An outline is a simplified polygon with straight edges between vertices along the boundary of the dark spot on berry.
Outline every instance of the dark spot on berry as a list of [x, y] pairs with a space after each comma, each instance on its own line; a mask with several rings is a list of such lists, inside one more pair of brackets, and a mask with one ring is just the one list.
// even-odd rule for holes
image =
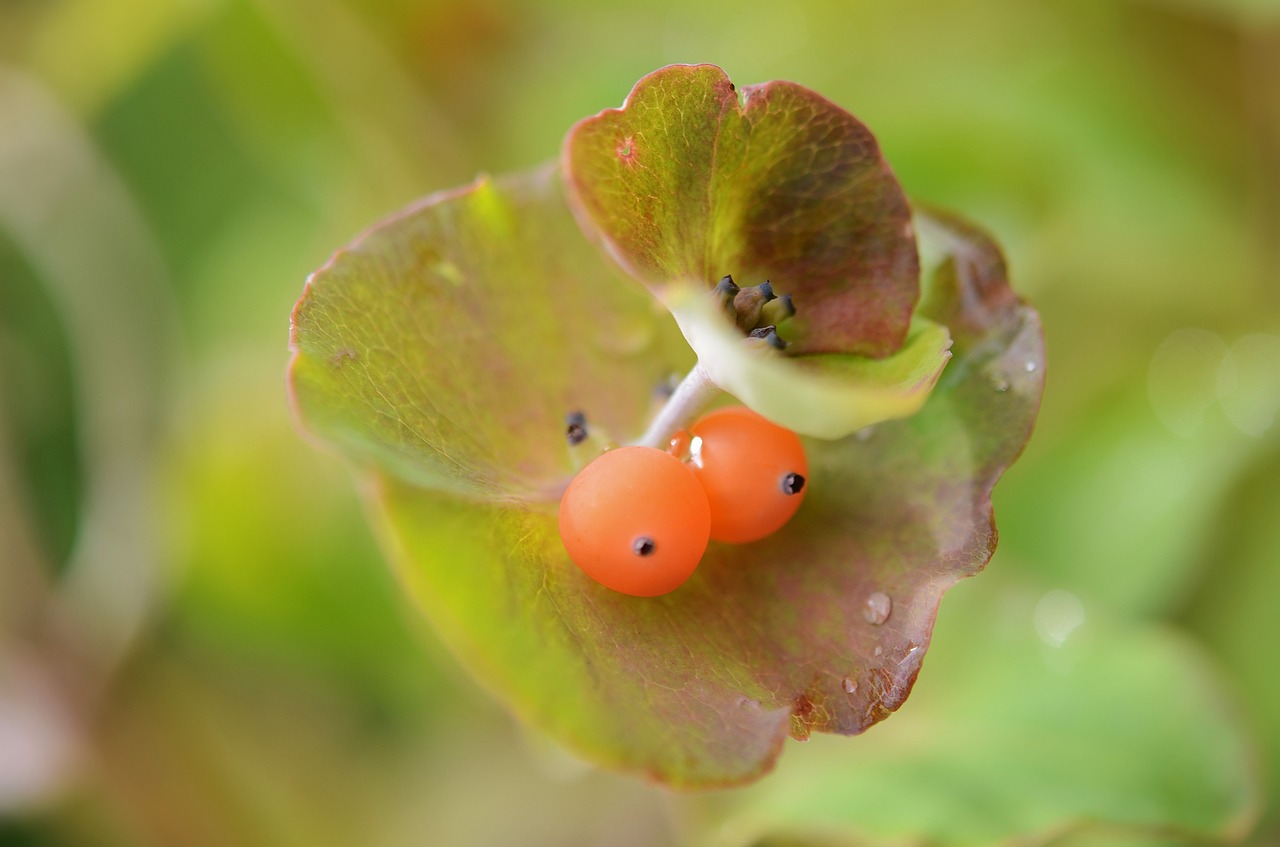
[[656, 548], [655, 542], [648, 537], [640, 536], [633, 543], [633, 550], [636, 555], [643, 557], [651, 556], [655, 552]]
[[734, 281], [731, 275], [724, 275], [714, 289], [716, 292], [731, 297], [735, 295], [739, 292], [740, 288]]
[[794, 495], [799, 493], [803, 488], [806, 481], [804, 476], [794, 473], [788, 473], [781, 480], [780, 487], [784, 494], [789, 495]]
[[758, 286], [758, 287], [766, 302], [773, 300], [777, 296], [774, 291], [771, 281], [767, 280]]

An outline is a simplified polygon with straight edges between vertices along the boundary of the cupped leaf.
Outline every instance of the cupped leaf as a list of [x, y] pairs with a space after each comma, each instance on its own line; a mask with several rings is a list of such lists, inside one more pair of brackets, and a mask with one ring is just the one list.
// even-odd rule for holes
[[679, 284], [666, 287], [662, 296], [711, 381], [749, 407], [778, 424], [804, 435], [835, 440], [882, 421], [906, 417], [920, 410], [950, 357], [951, 338], [945, 326], [917, 317], [904, 345], [892, 355], [879, 359], [847, 354], [783, 355], [765, 343], [745, 340], [704, 290]]
[[618, 263], [659, 292], [672, 281], [697, 280], [712, 285], [727, 273], [749, 286], [769, 278], [778, 292], [791, 294], [798, 309], [787, 333], [795, 353], [851, 353], [879, 357], [895, 351], [906, 338], [918, 292], [919, 269], [908, 204], [870, 132], [853, 116], [806, 88], [782, 81], [736, 89], [722, 70], [710, 64], [661, 68], [638, 82], [621, 109], [610, 109], [579, 123], [567, 136], [562, 157], [567, 185], [583, 227], [598, 236]]
[[615, 271], [583, 240], [563, 201], [553, 167], [497, 182], [484, 179], [467, 188], [435, 195], [374, 227], [313, 275], [293, 314], [289, 383], [295, 407], [304, 427], [360, 464], [428, 486], [476, 498], [513, 499], [556, 496], [576, 467], [564, 439], [566, 413], [584, 411], [594, 432], [622, 441], [642, 432], [657, 387], [690, 367], [693, 357], [666, 315], [636, 283]]
[[[296, 317], [293, 391], [309, 428], [369, 468], [380, 532], [404, 583], [443, 638], [473, 672], [527, 720], [590, 759], [682, 787], [746, 782], [768, 769], [787, 734], [803, 738], [813, 730], [856, 734], [901, 705], [920, 667], [941, 595], [955, 580], [980, 570], [995, 545], [989, 491], [1028, 438], [1040, 397], [1043, 353], [1037, 316], [1009, 293], [998, 254], [986, 239], [963, 231], [923, 314], [937, 324], [952, 320], [956, 359], [920, 413], [840, 441], [810, 441], [810, 494], [794, 521], [769, 539], [749, 545], [712, 544], [694, 577], [676, 592], [656, 599], [621, 596], [589, 580], [565, 555], [556, 527], [556, 493], [569, 465], [560, 420], [566, 407], [598, 412], [617, 435], [640, 432], [654, 381], [689, 354], [666, 311], [642, 300], [568, 237], [574, 223], [552, 183], [541, 174], [440, 196], [382, 225], [314, 276]], [[602, 346], [619, 344], [619, 324], [632, 321], [651, 339], [597, 363]]]

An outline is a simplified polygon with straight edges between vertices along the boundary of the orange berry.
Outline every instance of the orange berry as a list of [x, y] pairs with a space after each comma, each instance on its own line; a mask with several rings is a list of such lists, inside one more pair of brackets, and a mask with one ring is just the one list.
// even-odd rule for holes
[[745, 407], [738, 406], [715, 410], [697, 421], [690, 430], [694, 438], [690, 464], [708, 499], [711, 517], [710, 538], [721, 542], [742, 543], [758, 540], [774, 533], [789, 521], [804, 499], [808, 474], [807, 461], [802, 443], [795, 433], [777, 425]]
[[656, 448], [631, 446], [608, 451], [583, 468], [570, 483], [561, 500], [558, 520], [562, 541], [571, 559], [588, 575], [608, 588], [634, 596], [656, 596], [670, 592], [686, 581], [700, 562], [709, 540], [710, 520], [707, 496], [689, 468], [673, 456]]

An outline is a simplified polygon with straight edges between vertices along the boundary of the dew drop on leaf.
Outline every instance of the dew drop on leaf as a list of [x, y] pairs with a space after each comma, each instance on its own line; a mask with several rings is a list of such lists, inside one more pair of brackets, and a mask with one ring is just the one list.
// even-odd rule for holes
[[864, 603], [863, 614], [868, 623], [878, 626], [884, 624], [888, 619], [892, 610], [892, 599], [883, 592], [876, 592], [867, 597]]

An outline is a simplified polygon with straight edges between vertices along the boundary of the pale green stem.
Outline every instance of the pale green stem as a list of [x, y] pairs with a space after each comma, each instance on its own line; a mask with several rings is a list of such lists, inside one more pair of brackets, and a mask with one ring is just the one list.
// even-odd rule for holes
[[705, 409], [719, 389], [710, 379], [699, 361], [679, 384], [636, 444], [663, 449], [667, 446], [671, 437], [676, 431], [689, 425], [696, 416]]

